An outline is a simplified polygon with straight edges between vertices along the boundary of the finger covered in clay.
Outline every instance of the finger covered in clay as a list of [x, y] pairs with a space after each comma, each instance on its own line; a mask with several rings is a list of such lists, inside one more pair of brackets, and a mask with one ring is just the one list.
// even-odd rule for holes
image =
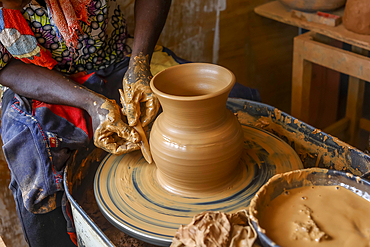
[[108, 110], [108, 114], [103, 118], [101, 123], [94, 133], [94, 141], [95, 145], [109, 152], [117, 155], [129, 152], [135, 150], [140, 149], [139, 143], [141, 139], [140, 136], [135, 129], [129, 126], [123, 122], [121, 113], [119, 108], [117, 104], [112, 100], [107, 100], [102, 104], [101, 108]]

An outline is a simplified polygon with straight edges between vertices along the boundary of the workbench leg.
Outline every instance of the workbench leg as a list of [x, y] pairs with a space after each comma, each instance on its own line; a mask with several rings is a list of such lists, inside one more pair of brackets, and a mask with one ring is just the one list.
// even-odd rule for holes
[[[346, 110], [346, 117], [350, 119], [349, 133], [350, 139], [349, 144], [356, 146], [358, 141], [360, 125], [360, 120], [362, 115], [362, 111], [364, 98], [365, 85], [365, 81], [359, 79], [351, 76], [350, 75], [349, 80]], [[368, 56], [368, 51], [354, 46], [353, 45], [352, 50], [355, 53]]]
[[310, 94], [311, 85], [312, 67], [312, 63], [304, 59], [304, 41], [298, 39], [294, 39], [293, 63], [292, 86], [291, 111], [291, 115], [307, 123], [309, 116]]
[[350, 119], [349, 132], [350, 139], [349, 143], [355, 146], [358, 140], [359, 128], [360, 119], [362, 115], [362, 109], [364, 97], [365, 81], [359, 79], [354, 77], [349, 77], [349, 81], [347, 99], [346, 113], [346, 117]]

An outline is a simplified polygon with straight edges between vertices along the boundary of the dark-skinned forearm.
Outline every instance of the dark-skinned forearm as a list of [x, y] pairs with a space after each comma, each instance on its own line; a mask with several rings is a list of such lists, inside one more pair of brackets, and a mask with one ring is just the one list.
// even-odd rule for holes
[[136, 0], [135, 5], [135, 25], [134, 40], [132, 52], [132, 56], [135, 57], [141, 52], [145, 55], [149, 54], [150, 58], [166, 21], [166, 20], [171, 3], [171, 0]]
[[56, 71], [30, 64], [26, 64], [20, 61], [13, 59], [7, 66], [0, 71], [0, 84], [8, 87], [18, 94], [30, 98], [53, 104], [67, 105], [81, 108], [90, 113], [95, 110], [105, 101], [105, 97], [95, 93], [77, 84]]

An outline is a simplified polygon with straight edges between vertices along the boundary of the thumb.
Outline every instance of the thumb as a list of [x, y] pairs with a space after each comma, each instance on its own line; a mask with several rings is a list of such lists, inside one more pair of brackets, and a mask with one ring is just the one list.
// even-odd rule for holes
[[140, 106], [138, 102], [137, 104], [133, 102], [134, 103], [126, 103], [124, 107], [125, 108], [125, 112], [127, 117], [128, 123], [130, 126], [134, 126], [136, 125], [140, 115]]
[[128, 122], [130, 126], [134, 126], [136, 125], [140, 115], [141, 114], [140, 109], [140, 103], [139, 103], [141, 96], [141, 94], [137, 92], [131, 97], [127, 97], [124, 91], [120, 89], [119, 90], [121, 103], [123, 107], [123, 111], [127, 118]]
[[121, 121], [116, 121], [118, 122], [110, 124], [112, 123], [107, 124], [106, 129], [111, 133], [116, 133], [118, 136], [119, 137], [125, 140], [129, 141], [133, 143], [138, 143], [140, 140], [140, 136], [136, 130], [132, 127], [128, 126], [128, 125]]

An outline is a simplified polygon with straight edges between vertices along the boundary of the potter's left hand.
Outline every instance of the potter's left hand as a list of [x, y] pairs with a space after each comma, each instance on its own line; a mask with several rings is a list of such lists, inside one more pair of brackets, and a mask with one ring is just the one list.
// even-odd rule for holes
[[119, 107], [114, 100], [106, 99], [103, 104], [94, 106], [99, 110], [91, 111], [90, 115], [92, 118], [93, 127], [94, 131], [94, 144], [98, 147], [108, 152], [118, 155], [140, 149], [139, 140], [140, 142], [140, 137], [136, 130], [132, 127], [128, 126], [122, 119], [121, 111]]
[[120, 90], [121, 98], [121, 102], [123, 106], [123, 113], [127, 116], [128, 122], [130, 126], [135, 126], [140, 118], [143, 127], [147, 126], [155, 117], [158, 111], [159, 107], [159, 102], [157, 97], [152, 91], [149, 86], [150, 81], [152, 77], [150, 70], [149, 58], [141, 53], [137, 56], [133, 57], [129, 67], [124, 77], [123, 82], [123, 90], [124, 91]]

